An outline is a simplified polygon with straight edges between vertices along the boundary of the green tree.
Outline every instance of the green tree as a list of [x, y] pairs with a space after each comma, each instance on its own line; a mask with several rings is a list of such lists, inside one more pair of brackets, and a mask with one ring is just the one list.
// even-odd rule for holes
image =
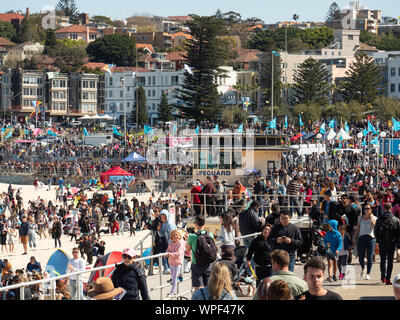
[[376, 117], [381, 120], [383, 121], [387, 121], [392, 119], [392, 117], [396, 117], [400, 116], [400, 104], [398, 100], [393, 98], [384, 96], [379, 96], [375, 101], [373, 105], [373, 108], [375, 112]]
[[314, 103], [321, 105], [327, 104], [332, 93], [332, 86], [329, 73], [322, 63], [312, 58], [309, 58], [304, 61], [294, 73], [294, 77], [296, 80], [292, 87], [294, 91], [295, 103], [305, 104]]
[[131, 123], [136, 124], [136, 106], [138, 106], [138, 121], [139, 127], [143, 127], [143, 125], [148, 123], [147, 104], [146, 99], [146, 95], [144, 90], [143, 87], [139, 87], [135, 93], [135, 100], [137, 96], [137, 103], [136, 105], [136, 100], [134, 106], [132, 109], [131, 120], [130, 118]]
[[51, 57], [55, 58], [55, 65], [61, 69], [61, 72], [75, 72], [79, 70], [87, 61], [87, 55], [85, 47], [85, 44], [80, 43], [77, 41], [74, 46], [64, 43], [66, 42], [58, 39], [55, 45], [46, 47], [46, 53]]
[[220, 103], [220, 96], [217, 89], [216, 78], [224, 75], [224, 71], [219, 67], [225, 63], [228, 55], [223, 44], [217, 36], [224, 35], [225, 27], [222, 21], [212, 16], [202, 16], [192, 15], [193, 20], [189, 21], [186, 25], [190, 28], [191, 40], [186, 41], [186, 46], [187, 52], [186, 57], [188, 60], [187, 64], [193, 69], [193, 75], [186, 72], [183, 81], [182, 89], [177, 89], [184, 104], [176, 107], [184, 114], [180, 115], [185, 118], [195, 119], [198, 123], [204, 120], [209, 120], [213, 121], [218, 119], [222, 107]]
[[299, 104], [294, 107], [293, 112], [293, 116], [292, 114], [293, 119], [299, 119], [299, 114], [302, 114], [302, 119], [304, 123], [313, 122], [314, 122], [321, 118], [322, 110], [319, 104], [311, 103], [309, 104]]
[[10, 22], [5, 22], [0, 20], [0, 37], [3, 37], [13, 42], [18, 42], [17, 32]]
[[221, 120], [225, 125], [246, 123], [245, 122], [247, 121], [248, 111], [244, 111], [243, 109], [239, 107], [235, 107], [231, 106], [231, 107], [224, 108], [222, 112]]
[[61, 11], [65, 14], [64, 15], [69, 17], [74, 21], [75, 21], [78, 15], [78, 8], [76, 5], [75, 0], [59, 0], [58, 4], [56, 5], [56, 9], [57, 11]]
[[332, 29], [326, 27], [322, 27], [320, 28], [300, 29], [300, 37], [305, 44], [309, 45], [310, 48], [321, 48], [325, 47], [330, 44], [331, 44], [334, 38]]
[[166, 94], [164, 93], [166, 92], [162, 92], [161, 99], [158, 109], [158, 120], [164, 122], [170, 121], [173, 120], [172, 111], [171, 105], [168, 103], [168, 99]]
[[333, 28], [334, 24], [334, 22], [340, 20], [341, 18], [341, 14], [339, 5], [335, 2], [333, 2], [330, 6], [328, 10], [328, 12], [325, 21], [326, 26], [330, 28]]
[[362, 104], [373, 103], [377, 97], [380, 91], [379, 88], [383, 79], [379, 67], [374, 62], [372, 57], [364, 53], [356, 54], [356, 61], [350, 65], [350, 70], [346, 71], [347, 79], [346, 81], [342, 82], [339, 88], [341, 94], [347, 102], [355, 100]]
[[30, 41], [44, 43], [46, 39], [46, 31], [42, 27], [42, 21], [43, 15], [36, 14], [32, 14], [29, 18], [25, 17], [22, 21], [19, 32], [18, 38], [21, 43]]
[[127, 35], [123, 34], [112, 34], [110, 35], [106, 35], [89, 44], [87, 47], [87, 52], [90, 57], [92, 61], [117, 64], [115, 65], [119, 66], [135, 66], [136, 58], [136, 47], [135, 40]]

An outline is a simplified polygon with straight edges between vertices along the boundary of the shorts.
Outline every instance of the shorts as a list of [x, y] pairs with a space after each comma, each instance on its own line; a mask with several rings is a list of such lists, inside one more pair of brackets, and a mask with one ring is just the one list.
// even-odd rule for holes
[[204, 266], [201, 266], [197, 264], [191, 264], [192, 282], [192, 287], [206, 287], [211, 273], [212, 264]]
[[338, 256], [334, 254], [329, 251], [326, 253], [326, 256], [327, 260], [338, 260]]
[[28, 236], [25, 236], [21, 235], [20, 238], [22, 244], [27, 244], [28, 242]]

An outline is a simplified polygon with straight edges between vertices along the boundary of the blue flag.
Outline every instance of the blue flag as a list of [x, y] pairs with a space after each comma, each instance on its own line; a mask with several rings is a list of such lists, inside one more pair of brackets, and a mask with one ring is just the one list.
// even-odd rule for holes
[[304, 124], [302, 120], [301, 114], [299, 114], [299, 124], [301, 128]]
[[366, 143], [365, 138], [362, 143], [362, 146], [365, 147], [366, 147]]
[[195, 132], [198, 136], [200, 130], [198, 125], [197, 124], [195, 131]]
[[270, 122], [270, 128], [272, 129], [276, 129], [276, 118], [275, 118], [271, 121]]
[[288, 122], [287, 113], [285, 116], [285, 120], [284, 127], [287, 128], [288, 128]]
[[213, 132], [215, 133], [219, 133], [219, 127], [217, 123], [216, 125]]
[[346, 133], [349, 133], [350, 130], [348, 125], [346, 120], [345, 124], [345, 128], [344, 129]]
[[375, 139], [373, 139], [370, 143], [374, 145], [378, 145], [379, 143], [378, 137], [375, 137]]
[[362, 132], [364, 136], [364, 137], [368, 135], [368, 132], [365, 128]]
[[83, 132], [85, 136], [89, 136], [89, 133], [88, 133], [86, 128], [84, 126], [83, 131]]
[[322, 134], [326, 134], [325, 123], [325, 122], [321, 125], [320, 129], [320, 133]]
[[47, 130], [47, 134], [48, 134], [52, 136], [57, 137], [57, 134], [53, 131], [49, 129]]
[[153, 129], [154, 130], [152, 127], [145, 125], [144, 126], [144, 132], [145, 134], [149, 134], [153, 133]]
[[243, 124], [242, 124], [238, 127], [238, 131], [236, 132], [242, 133], [243, 131]]
[[375, 130], [375, 129], [371, 123], [370, 122], [369, 120], [368, 122], [368, 131], [366, 132], [371, 132], [372, 134], [376, 134], [380, 131]]
[[392, 118], [393, 126], [393, 131], [399, 131], [400, 129], [400, 123], [397, 121], [396, 120], [393, 116]]
[[5, 140], [11, 137], [13, 132], [13, 131], [11, 128], [9, 132], [7, 135], [4, 139]]
[[332, 119], [329, 124], [328, 126], [333, 129], [335, 128], [335, 119]]
[[124, 135], [123, 134], [118, 132], [117, 128], [114, 126], [113, 127], [113, 134], [120, 136]]

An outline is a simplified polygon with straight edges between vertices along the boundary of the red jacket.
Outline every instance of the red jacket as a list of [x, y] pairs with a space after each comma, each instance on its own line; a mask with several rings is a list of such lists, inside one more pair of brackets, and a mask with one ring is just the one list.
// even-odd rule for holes
[[198, 195], [201, 191], [201, 187], [199, 186], [194, 186], [191, 191], [191, 193], [193, 197], [193, 202], [194, 204], [198, 204], [201, 203], [200, 199]]

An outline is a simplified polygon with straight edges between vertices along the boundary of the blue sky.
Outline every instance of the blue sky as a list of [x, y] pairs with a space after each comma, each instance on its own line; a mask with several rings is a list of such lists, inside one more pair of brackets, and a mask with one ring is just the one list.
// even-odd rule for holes
[[[91, 15], [104, 15], [109, 16], [114, 19], [118, 19], [138, 14], [146, 13], [152, 15], [166, 16], [173, 15], [185, 15], [189, 13], [194, 13], [200, 15], [213, 15], [219, 8], [223, 13], [232, 10], [241, 14], [242, 18], [257, 17], [262, 19], [267, 23], [273, 23], [279, 21], [290, 20], [295, 12], [300, 16], [299, 21], [323, 21], [329, 6], [334, 0], [282, 0], [278, 1], [266, 0], [248, 0], [244, 1], [232, 0], [204, 0], [200, 1], [188, 0], [174, 0], [170, 1], [160, 0], [145, 1], [141, 0], [75, 0], [81, 12], [87, 12]], [[32, 12], [36, 12], [41, 10], [45, 5], [56, 5], [59, 0], [19, 0], [7, 1], [3, 0], [0, 6], [0, 11], [4, 12], [12, 9], [25, 11], [28, 6]], [[391, 16], [396, 17], [400, 16], [400, 0], [365, 0], [360, 3], [372, 9], [381, 9], [383, 16]], [[349, 0], [335, 0], [342, 7], [348, 6]]]

